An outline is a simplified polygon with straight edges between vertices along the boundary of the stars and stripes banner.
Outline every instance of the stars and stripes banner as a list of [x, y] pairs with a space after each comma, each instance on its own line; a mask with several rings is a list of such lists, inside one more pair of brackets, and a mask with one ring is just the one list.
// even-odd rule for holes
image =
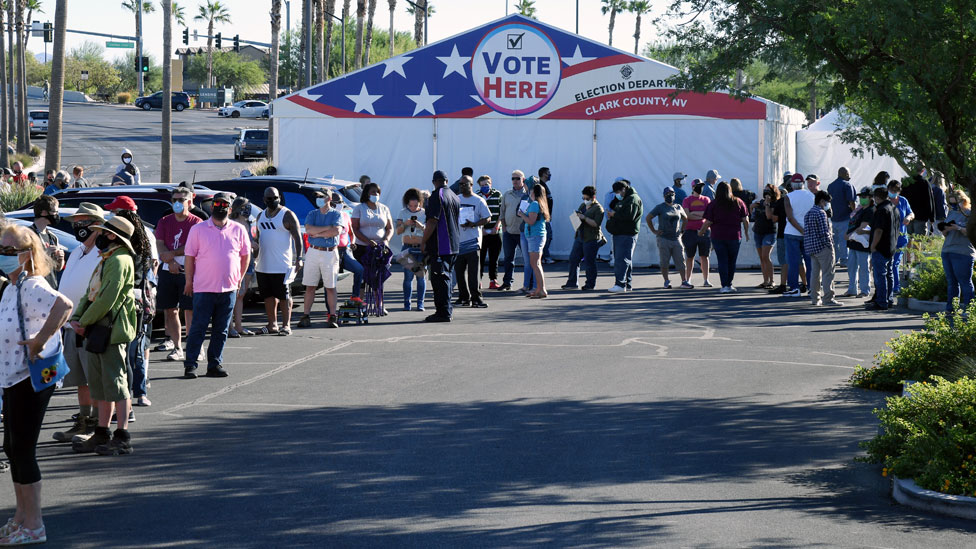
[[514, 15], [286, 96], [281, 99], [306, 110], [305, 114], [341, 118], [465, 118], [604, 119], [658, 117], [697, 117], [723, 119], [763, 119], [766, 115], [766, 103], [753, 99], [741, 101], [719, 92], [703, 94], [684, 92], [677, 95], [666, 80], [678, 72], [674, 67], [617, 50], [523, 16]]

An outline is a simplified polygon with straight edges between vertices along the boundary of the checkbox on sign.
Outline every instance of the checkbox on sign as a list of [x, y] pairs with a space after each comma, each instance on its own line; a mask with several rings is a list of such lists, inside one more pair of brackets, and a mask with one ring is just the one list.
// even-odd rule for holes
[[519, 34], [507, 34], [507, 49], [512, 50], [522, 50], [522, 40], [524, 33]]

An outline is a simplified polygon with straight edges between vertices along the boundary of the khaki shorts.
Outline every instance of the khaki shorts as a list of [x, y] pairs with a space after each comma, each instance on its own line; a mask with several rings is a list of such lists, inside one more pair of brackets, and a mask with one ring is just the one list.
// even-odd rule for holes
[[83, 339], [81, 346], [76, 345], [77, 334], [71, 328], [67, 327], [63, 331], [63, 353], [70, 370], [63, 380], [63, 387], [80, 387], [88, 385], [87, 371], [88, 367], [88, 357], [89, 353], [83, 348]]
[[339, 256], [337, 250], [328, 251], [309, 248], [305, 256], [305, 260], [302, 284], [308, 287], [317, 287], [321, 280], [325, 288], [335, 288], [339, 269]]
[[97, 401], [114, 402], [130, 399], [125, 359], [126, 355], [126, 344], [111, 344], [104, 353], [87, 353], [89, 366], [87, 374], [92, 399]]
[[673, 261], [675, 268], [680, 269], [684, 267], [683, 246], [679, 240], [671, 240], [658, 236], [657, 241], [659, 256], [659, 265], [662, 270], [669, 267], [669, 260]]

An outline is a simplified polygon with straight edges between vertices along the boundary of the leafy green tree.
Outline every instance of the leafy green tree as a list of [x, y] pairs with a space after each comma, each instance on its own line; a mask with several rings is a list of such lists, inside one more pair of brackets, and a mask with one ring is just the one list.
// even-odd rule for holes
[[626, 0], [601, 0], [601, 12], [605, 15], [609, 13], [610, 17], [608, 29], [609, 29], [609, 34], [608, 45], [612, 46], [613, 30], [614, 32], [616, 14], [627, 9], [628, 4]]
[[537, 9], [534, 4], [535, 4], [535, 0], [518, 0], [514, 5], [515, 11], [524, 16], [531, 18], [536, 18], [536, 13]]
[[207, 44], [207, 70], [205, 78], [199, 78], [199, 81], [204, 83], [203, 87], [208, 87], [212, 86], [213, 65], [212, 61], [214, 28], [215, 23], [231, 23], [229, 9], [218, 0], [206, 0], [206, 3], [198, 6], [198, 13], [193, 20], [206, 21], [208, 25], [207, 30], [208, 37]]
[[[226, 87], [238, 89], [252, 87], [266, 82], [267, 74], [258, 62], [247, 60], [235, 52], [224, 52], [218, 51], [213, 53], [212, 62], [212, 72], [214, 80], [218, 87]], [[189, 66], [188, 74], [191, 79], [202, 81], [207, 76], [207, 59], [203, 56], [192, 56]]]
[[[89, 94], [109, 94], [117, 90], [121, 82], [118, 72], [114, 66], [103, 58], [104, 50], [102, 46], [94, 42], [86, 41], [79, 47], [71, 50], [65, 60], [65, 88]], [[88, 80], [82, 80], [81, 71], [88, 71]]]
[[[118, 86], [115, 90], [110, 90], [110, 93], [120, 91], [129, 91], [137, 89], [137, 81], [138, 73], [135, 66], [135, 53], [129, 50], [124, 57], [116, 59], [112, 64], [120, 79]], [[150, 69], [145, 81], [145, 93], [148, 94], [153, 91], [159, 91], [162, 87], [162, 69], [153, 55], [149, 54], [148, 57]]]

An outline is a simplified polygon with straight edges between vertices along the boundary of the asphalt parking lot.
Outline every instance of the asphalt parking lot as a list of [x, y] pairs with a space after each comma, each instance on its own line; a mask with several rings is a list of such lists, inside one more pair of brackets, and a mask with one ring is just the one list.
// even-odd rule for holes
[[[854, 462], [859, 443], [878, 431], [871, 409], [883, 405], [884, 393], [851, 389], [846, 382], [856, 364], [865, 364], [896, 331], [920, 327], [920, 316], [903, 312], [869, 313], [858, 307], [812, 308], [807, 300], [792, 300], [748, 289], [762, 280], [756, 271], [737, 274], [738, 294], [720, 297], [716, 289], [664, 290], [657, 271], [638, 270], [633, 294], [554, 292], [540, 301], [489, 291], [487, 310], [458, 310], [451, 324], [423, 324], [421, 312], [399, 310], [400, 272], [387, 281], [389, 315], [362, 326], [325, 329], [320, 296], [311, 326], [288, 337], [262, 336], [230, 340], [225, 356], [230, 378], [182, 380], [182, 368], [153, 352], [151, 407], [139, 409], [131, 429], [135, 454], [116, 458], [73, 454], [68, 446], [51, 442], [51, 432], [69, 427], [68, 416], [77, 409], [74, 395], [62, 391], [51, 402], [40, 448], [49, 545], [56, 547], [505, 547], [528, 546], [639, 547], [972, 547], [975, 524], [916, 512], [892, 503], [879, 467]], [[9, 514], [14, 501], [10, 481], [0, 475], [0, 512]], [[549, 288], [558, 288], [566, 276], [563, 262], [549, 272]], [[263, 311], [249, 309], [246, 324], [253, 328], [263, 323]], [[350, 278], [340, 283], [340, 295], [348, 291]]]

